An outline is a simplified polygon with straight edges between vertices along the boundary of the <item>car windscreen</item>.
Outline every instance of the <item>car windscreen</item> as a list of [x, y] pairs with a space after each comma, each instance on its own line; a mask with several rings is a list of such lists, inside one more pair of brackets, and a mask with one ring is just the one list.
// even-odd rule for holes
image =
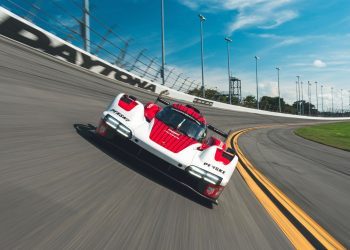
[[206, 127], [205, 125], [200, 123], [189, 116], [169, 106], [167, 107], [166, 107], [161, 111], [157, 113], [156, 118], [172, 128], [198, 141], [200, 141], [205, 137], [206, 131]]

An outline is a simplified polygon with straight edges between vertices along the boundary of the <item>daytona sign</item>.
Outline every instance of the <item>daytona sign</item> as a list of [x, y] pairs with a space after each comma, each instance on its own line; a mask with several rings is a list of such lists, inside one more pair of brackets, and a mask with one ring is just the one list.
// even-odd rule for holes
[[96, 73], [103, 75], [111, 79], [114, 79], [152, 92], [156, 92], [157, 85], [141, 79], [102, 60], [82, 50], [31, 24], [21, 18], [14, 17], [8, 11], [3, 8], [0, 8], [0, 34], [7, 37], [49, 54], [63, 60], [84, 68]]

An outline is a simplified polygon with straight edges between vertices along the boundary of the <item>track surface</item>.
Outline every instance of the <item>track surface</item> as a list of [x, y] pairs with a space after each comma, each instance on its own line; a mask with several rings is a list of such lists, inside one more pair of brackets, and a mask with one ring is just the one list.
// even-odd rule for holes
[[[126, 92], [134, 95], [144, 102], [154, 98], [149, 93], [125, 85], [121, 85], [41, 54], [0, 38], [0, 223], [0, 249], [23, 248], [28, 249], [97, 248], [122, 249], [126, 248], [159, 249], [286, 249], [291, 247], [289, 242], [257, 201], [237, 172], [236, 172], [221, 198], [219, 207], [209, 208], [203, 201], [183, 187], [166, 178], [149, 168], [136, 157], [130, 157], [121, 151], [94, 142], [78, 134], [74, 128], [74, 124], [96, 124], [102, 111], [114, 96], [120, 92]], [[254, 126], [261, 124], [282, 123], [296, 121], [289, 119], [217, 110], [201, 107], [208, 119], [222, 129], [235, 129]]]
[[348, 247], [350, 247], [350, 201], [349, 197], [350, 183], [350, 152], [337, 149], [310, 141], [294, 135], [293, 130], [297, 127], [293, 126], [284, 128], [272, 128], [255, 130], [242, 136], [239, 140], [242, 150], [255, 166], [290, 198], [296, 203], [332, 235]]

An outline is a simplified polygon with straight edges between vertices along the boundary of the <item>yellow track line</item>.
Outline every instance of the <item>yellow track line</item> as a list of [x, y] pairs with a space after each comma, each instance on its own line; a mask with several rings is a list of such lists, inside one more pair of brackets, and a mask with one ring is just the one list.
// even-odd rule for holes
[[[238, 145], [238, 140], [239, 136], [257, 128], [250, 128], [235, 132], [229, 136], [226, 142], [227, 147], [232, 147], [231, 143], [233, 136], [233, 146], [237, 153], [239, 158], [242, 162], [252, 174], [289, 212], [327, 249], [346, 249], [343, 245], [335, 239], [309, 216], [297, 205], [291, 200], [279, 189], [272, 183], [259, 171], [255, 168], [243, 154]], [[312, 249], [314, 248], [308, 240], [304, 236], [284, 214], [280, 210], [259, 186], [256, 181], [252, 178], [243, 166], [239, 162], [237, 169], [254, 194], [287, 237], [296, 249]]]

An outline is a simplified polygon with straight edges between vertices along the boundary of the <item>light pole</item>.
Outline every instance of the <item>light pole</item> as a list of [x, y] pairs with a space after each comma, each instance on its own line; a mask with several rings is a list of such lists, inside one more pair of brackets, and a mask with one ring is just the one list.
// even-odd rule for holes
[[302, 115], [301, 114], [301, 110], [300, 95], [300, 76], [296, 76], [298, 80], [297, 82], [298, 90], [298, 97], [297, 104], [298, 114]]
[[297, 111], [296, 109], [296, 114], [298, 114], [298, 83], [296, 80], [296, 105]]
[[205, 94], [204, 81], [204, 65], [203, 50], [203, 23], [206, 19], [203, 15], [199, 14], [200, 24], [200, 29], [201, 45], [201, 62], [202, 78], [202, 97], [205, 98]]
[[90, 53], [90, 19], [89, 0], [82, 0], [84, 1], [83, 4], [84, 4], [83, 9], [84, 18], [83, 19], [83, 31], [84, 47], [85, 51], [86, 51]]
[[349, 114], [350, 112], [350, 90], [348, 90], [349, 98]]
[[304, 106], [303, 91], [303, 81], [301, 81], [301, 113], [303, 116], [304, 112]]
[[232, 104], [232, 97], [231, 84], [230, 67], [230, 47], [229, 45], [232, 41], [232, 39], [228, 37], [225, 37], [225, 41], [227, 42], [227, 46], [228, 62], [228, 73], [229, 89], [229, 104]]
[[323, 99], [323, 85], [321, 85], [321, 102], [322, 114], [324, 112]]
[[165, 49], [164, 32], [164, 0], [161, 0], [161, 38], [162, 56], [162, 64], [161, 71], [162, 85], [165, 85]]
[[309, 80], [308, 82], [308, 98], [309, 102], [308, 109], [309, 116], [311, 116], [311, 84]]
[[257, 108], [259, 111], [259, 93], [258, 88], [259, 90], [258, 85], [258, 62], [257, 64], [258, 60], [259, 59], [261, 59], [257, 56], [254, 57], [256, 61], [256, 91], [257, 95], [256, 93], [257, 97]]
[[342, 109], [341, 107], [342, 112], [342, 116], [343, 114], [343, 89], [341, 89], [341, 105]]
[[280, 92], [280, 79], [279, 81], [280, 77], [279, 79], [280, 68], [278, 67], [276, 67], [277, 73], [278, 87], [278, 93], [279, 107], [279, 111], [281, 114], [281, 107]]
[[319, 111], [318, 108], [319, 110], [318, 101], [318, 83], [319, 82], [315, 81], [316, 89], [316, 105], [317, 107], [316, 114], [317, 116]]
[[331, 94], [332, 108], [332, 115], [334, 112], [333, 99], [333, 87], [331, 87]]

